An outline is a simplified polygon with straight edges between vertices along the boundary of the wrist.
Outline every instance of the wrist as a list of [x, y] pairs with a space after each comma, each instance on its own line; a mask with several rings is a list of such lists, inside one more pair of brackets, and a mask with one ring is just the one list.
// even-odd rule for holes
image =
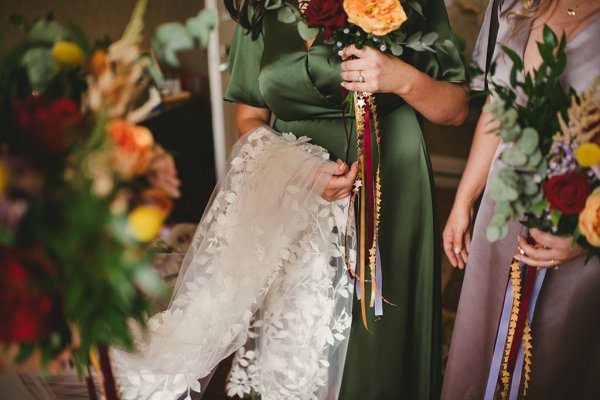
[[409, 96], [415, 89], [415, 83], [419, 78], [417, 69], [397, 59], [397, 63], [399, 64], [399, 68], [397, 68], [397, 73], [395, 74], [397, 82], [396, 83], [394, 93], [403, 98]]

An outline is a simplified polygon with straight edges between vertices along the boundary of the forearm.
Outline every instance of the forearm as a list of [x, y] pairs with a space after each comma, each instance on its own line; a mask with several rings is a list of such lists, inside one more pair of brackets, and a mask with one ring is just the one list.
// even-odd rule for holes
[[472, 207], [475, 202], [485, 187], [490, 168], [496, 151], [500, 141], [499, 137], [494, 132], [496, 124], [490, 113], [483, 111], [480, 117], [475, 132], [466, 167], [460, 182], [455, 201], [455, 206]]
[[411, 66], [404, 64], [402, 69], [404, 73], [398, 75], [395, 93], [400, 96], [417, 111], [431, 122], [444, 125], [459, 125], [463, 123], [468, 113], [468, 105], [467, 90], [462, 85], [436, 80], [426, 74]]

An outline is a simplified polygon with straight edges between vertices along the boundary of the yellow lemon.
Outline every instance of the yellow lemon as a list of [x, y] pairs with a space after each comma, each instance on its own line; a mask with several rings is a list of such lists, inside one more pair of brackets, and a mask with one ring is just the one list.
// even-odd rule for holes
[[68, 66], [72, 66], [81, 65], [84, 61], [85, 56], [83, 52], [79, 46], [72, 42], [66, 41], [59, 41], [54, 44], [52, 50], [52, 54], [54, 58], [58, 64]]
[[576, 158], [579, 164], [583, 167], [590, 167], [600, 162], [600, 146], [594, 143], [584, 143], [579, 146], [576, 153]]
[[156, 238], [164, 222], [166, 215], [163, 209], [154, 205], [141, 205], [132, 210], [128, 217], [128, 227], [131, 234], [136, 240], [143, 242], [147, 242]]

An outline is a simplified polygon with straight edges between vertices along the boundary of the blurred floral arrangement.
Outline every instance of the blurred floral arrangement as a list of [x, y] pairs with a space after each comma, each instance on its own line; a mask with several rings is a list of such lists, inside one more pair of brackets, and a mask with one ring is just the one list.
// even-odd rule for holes
[[[532, 73], [524, 73], [523, 62], [518, 54], [508, 48], [503, 49], [513, 62], [509, 85], [491, 84], [498, 98], [489, 105], [488, 109], [500, 124], [499, 134], [503, 142], [508, 144], [499, 157], [506, 165], [490, 183], [491, 194], [496, 202], [495, 214], [487, 229], [487, 238], [493, 242], [507, 236], [506, 222], [510, 219], [518, 220], [530, 227], [535, 227], [558, 235], [573, 236], [578, 243], [590, 251], [590, 255], [600, 255], [600, 235], [598, 220], [600, 173], [600, 77], [583, 93], [565, 92], [558, 81], [566, 66], [566, 40], [564, 36], [559, 40], [549, 27], [545, 27], [543, 34], [544, 41], [537, 44], [544, 63]], [[527, 104], [517, 104], [517, 91], [522, 91], [527, 97]]]
[[[147, 243], [157, 237], [172, 208], [172, 199], [179, 196], [179, 184], [173, 159], [155, 140], [148, 128], [138, 124], [157, 103], [157, 98], [148, 92], [151, 83], [160, 84], [160, 71], [139, 50], [146, 0], [139, 0], [121, 39], [111, 43], [108, 39], [90, 45], [82, 31], [74, 25], [58, 23], [49, 15], [30, 24], [15, 16], [12, 21], [25, 31], [25, 40], [6, 53], [0, 53], [0, 289], [2, 305], [0, 312], [0, 345], [4, 346], [3, 361], [18, 364], [34, 356], [42, 366], [66, 351], [75, 355], [82, 372], [89, 363], [90, 350], [100, 345], [133, 346], [127, 320], [132, 319], [143, 325], [149, 310], [149, 297], [167, 294], [164, 283], [152, 270], [152, 255]], [[158, 57], [173, 61], [183, 35], [186, 46], [195, 45], [194, 37], [204, 46], [209, 31], [215, 26], [215, 13], [203, 11], [186, 26], [176, 23], [161, 24], [152, 40]]]

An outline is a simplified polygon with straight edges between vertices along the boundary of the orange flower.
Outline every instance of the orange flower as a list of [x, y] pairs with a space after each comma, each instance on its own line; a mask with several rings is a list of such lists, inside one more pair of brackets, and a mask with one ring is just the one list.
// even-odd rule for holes
[[108, 132], [114, 141], [115, 147], [113, 156], [113, 160], [115, 168], [122, 179], [127, 180], [146, 173], [148, 169], [153, 156], [153, 148], [154, 142], [152, 134], [148, 129], [142, 126], [132, 125], [121, 119], [115, 119], [108, 123]]
[[108, 68], [108, 64], [106, 54], [104, 50], [99, 49], [94, 52], [89, 62], [89, 68], [91, 72], [97, 76], [102, 75]]
[[584, 208], [579, 217], [579, 228], [581, 233], [592, 246], [600, 247], [600, 188], [596, 188], [590, 195], [587, 200]]
[[377, 36], [383, 36], [398, 29], [407, 19], [405, 12], [399, 0], [344, 0], [343, 6], [348, 16], [348, 21], [358, 26], [366, 32], [371, 33]]

